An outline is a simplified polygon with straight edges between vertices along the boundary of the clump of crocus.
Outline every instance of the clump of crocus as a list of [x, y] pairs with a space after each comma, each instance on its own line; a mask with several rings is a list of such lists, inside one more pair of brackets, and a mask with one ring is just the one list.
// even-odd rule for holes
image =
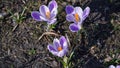
[[51, 0], [53, 1], [49, 2], [48, 6], [44, 5], [41, 5], [39, 9], [39, 11], [33, 11], [31, 14], [32, 17], [37, 21], [45, 21], [49, 24], [52, 24], [56, 22], [56, 18], [55, 18], [57, 14], [57, 8], [58, 8], [57, 4], [55, 0]]
[[115, 65], [110, 65], [109, 68], [120, 68], [120, 65], [114, 66]]
[[71, 24], [70, 23], [69, 29], [73, 32], [78, 32], [81, 28], [82, 23], [88, 16], [90, 12], [90, 8], [88, 7], [87, 6], [84, 10], [84, 12], [81, 7], [76, 7], [74, 8], [73, 6], [69, 5], [65, 7], [67, 8], [65, 9], [67, 14], [66, 19], [66, 20], [70, 22], [75, 22]]
[[68, 46], [66, 38], [63, 36], [61, 36], [59, 40], [56, 38], [54, 39], [53, 44], [49, 44], [48, 47], [47, 47], [50, 52], [54, 55], [59, 57], [63, 57], [65, 54], [66, 56], [66, 54], [68, 50]]

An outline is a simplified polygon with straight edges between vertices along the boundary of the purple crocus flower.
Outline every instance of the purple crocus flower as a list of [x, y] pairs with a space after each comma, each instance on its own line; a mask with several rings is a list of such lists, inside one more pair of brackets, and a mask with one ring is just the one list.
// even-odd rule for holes
[[66, 19], [66, 20], [70, 22], [75, 22], [71, 24], [70, 23], [69, 29], [73, 32], [78, 32], [81, 28], [82, 23], [88, 16], [90, 12], [90, 8], [88, 7], [87, 6], [84, 10], [84, 12], [81, 7], [76, 7], [74, 8], [73, 6], [69, 5], [65, 7], [67, 8], [65, 9], [67, 14]]
[[45, 5], [40, 6], [39, 11], [33, 11], [31, 14], [32, 17], [37, 21], [45, 21], [49, 24], [52, 24], [56, 22], [56, 18], [55, 18], [57, 14], [57, 6], [58, 8], [56, 1], [55, 0], [51, 0], [53, 1], [49, 2], [48, 7]]
[[115, 65], [110, 65], [109, 68], [120, 68], [120, 65], [114, 66]]
[[54, 39], [53, 44], [49, 44], [48, 47], [47, 47], [50, 52], [54, 55], [59, 57], [63, 57], [67, 52], [68, 51], [68, 47], [66, 39], [64, 36], [61, 36], [59, 40], [56, 38]]

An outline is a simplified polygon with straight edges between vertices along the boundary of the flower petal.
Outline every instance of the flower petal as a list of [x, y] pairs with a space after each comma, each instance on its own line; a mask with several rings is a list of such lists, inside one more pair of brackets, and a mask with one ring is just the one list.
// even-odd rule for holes
[[56, 51], [56, 50], [53, 45], [49, 44], [47, 47], [49, 51]]
[[51, 13], [50, 17], [51, 15], [50, 19], [54, 19], [56, 16], [56, 14], [52, 13]]
[[57, 10], [58, 6], [56, 1], [54, 0], [52, 0], [49, 4], [48, 6], [51, 13], [52, 15], [53, 13], [56, 17], [58, 11]]
[[61, 36], [59, 40], [60, 40], [60, 43], [63, 49], [66, 49], [68, 47], [66, 39], [64, 36]]
[[51, 11], [51, 16], [50, 17], [51, 19], [56, 17], [57, 15], [57, 9], [53, 9], [55, 10]]
[[72, 24], [70, 24], [69, 29], [73, 32], [78, 32], [81, 27], [79, 27], [79, 25], [74, 23]]
[[57, 50], [60, 45], [60, 43], [58, 39], [56, 37], [53, 41], [53, 44], [56, 50], [59, 51]]
[[83, 12], [83, 20], [87, 19], [86, 18], [86, 16], [87, 18], [90, 12], [90, 8], [88, 7], [87, 6]]
[[56, 2], [57, 1], [53, 0], [51, 2], [50, 1], [48, 6], [50, 11], [50, 12], [55, 8], [57, 8], [58, 7]]
[[62, 57], [67, 53], [66, 50], [62, 50], [60, 51], [59, 51], [57, 55], [58, 57]]
[[57, 51], [53, 49], [54, 47], [53, 46], [49, 44], [47, 47], [50, 52], [54, 55], [57, 56], [58, 55], [58, 51]]
[[58, 56], [58, 52], [56, 51], [50, 51], [53, 55]]
[[33, 11], [31, 14], [31, 15], [33, 18], [34, 19], [38, 21], [41, 21], [40, 14], [38, 11]]
[[57, 19], [55, 18], [47, 22], [49, 24], [54, 24], [55, 23]]
[[120, 65], [117, 65], [116, 68], [120, 68]]
[[75, 18], [74, 18], [73, 14], [69, 14], [66, 16], [66, 20], [70, 22], [75, 22]]
[[40, 13], [43, 17], [47, 18], [46, 15], [47, 12], [51, 12], [50, 11], [47, 6], [43, 5], [39, 7], [41, 8], [39, 9]]
[[75, 7], [75, 13], [78, 13], [79, 16], [82, 16], [83, 12], [82, 8], [80, 7]]
[[41, 20], [46, 21], [48, 21], [47, 18], [46, 18], [42, 16], [40, 16]]
[[113, 65], [110, 65], [109, 68], [117, 68]]
[[75, 14], [76, 12], [79, 16], [80, 20], [79, 22], [82, 22], [82, 17], [83, 11], [81, 7], [75, 7]]
[[71, 14], [74, 10], [74, 7], [70, 5], [66, 6], [65, 10], [67, 14]]

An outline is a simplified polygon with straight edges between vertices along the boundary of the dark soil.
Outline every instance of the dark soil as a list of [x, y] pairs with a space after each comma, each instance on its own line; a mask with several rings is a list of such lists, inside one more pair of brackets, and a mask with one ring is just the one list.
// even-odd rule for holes
[[[61, 63], [47, 50], [47, 47], [48, 43], [52, 43], [52, 42], [55, 37], [59, 38], [62, 35], [67, 36], [69, 40], [71, 45], [70, 44], [69, 48], [70, 52], [75, 46], [76, 47], [75, 52], [71, 60], [72, 64], [73, 64], [73, 68], [105, 68], [109, 65], [112, 60], [120, 60], [120, 1], [118, 0], [56, 0], [59, 6], [58, 10], [59, 10], [57, 17], [58, 21], [56, 27], [51, 31], [55, 34], [42, 34], [46, 32], [46, 22], [38, 22], [34, 20], [31, 16], [31, 12], [39, 9], [39, 6], [43, 4], [47, 5], [51, 0], [1, 0], [0, 3], [0, 68], [63, 68]], [[64, 10], [66, 5], [70, 4], [68, 5], [70, 5], [83, 7], [82, 8], [84, 9], [87, 5], [88, 6], [92, 9], [91, 10], [89, 17], [84, 21], [83, 25], [84, 31], [81, 31], [80, 35], [77, 35], [77, 33], [73, 33], [68, 29], [69, 27], [70, 22], [67, 22], [65, 17], [66, 15]], [[15, 19], [18, 15], [22, 13], [25, 8], [25, 11], [22, 17], [26, 17], [23, 19]], [[111, 62], [114, 64], [120, 64], [120, 62], [114, 63], [116, 62]], [[69, 51], [68, 55], [69, 57], [69, 55]]]

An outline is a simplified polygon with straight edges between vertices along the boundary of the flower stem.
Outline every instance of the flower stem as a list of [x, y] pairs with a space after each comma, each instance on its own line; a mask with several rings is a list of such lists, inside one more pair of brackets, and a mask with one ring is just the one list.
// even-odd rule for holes
[[49, 30], [50, 26], [48, 23], [46, 31], [48, 32], [50, 29]]

